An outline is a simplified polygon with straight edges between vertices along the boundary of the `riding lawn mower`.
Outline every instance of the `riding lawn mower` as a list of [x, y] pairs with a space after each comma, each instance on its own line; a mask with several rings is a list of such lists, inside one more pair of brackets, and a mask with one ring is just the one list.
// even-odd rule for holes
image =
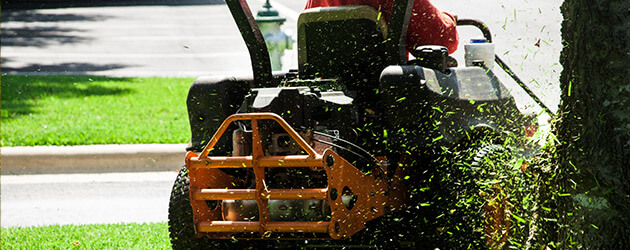
[[[187, 100], [188, 112], [192, 135], [185, 161], [172, 190], [169, 209], [169, 230], [173, 249], [370, 247], [379, 248], [466, 248], [462, 243], [431, 235], [448, 235], [448, 227], [456, 227], [468, 235], [486, 237], [479, 247], [493, 247], [498, 243], [504, 243], [510, 222], [503, 205], [485, 203], [484, 207], [472, 208], [482, 219], [460, 212], [456, 205], [439, 205], [448, 194], [460, 200], [458, 192], [465, 180], [474, 179], [475, 173], [446, 175], [456, 168], [485, 165], [484, 161], [511, 148], [525, 147], [516, 138], [523, 138], [535, 128], [534, 117], [519, 111], [510, 92], [485, 62], [476, 62], [473, 66], [458, 67], [445, 47], [432, 45], [420, 47], [411, 52], [413, 59], [408, 59], [404, 43], [413, 1], [395, 0], [389, 24], [381, 19], [377, 11], [367, 6], [322, 7], [305, 10], [298, 19], [298, 69], [285, 72], [272, 72], [265, 42], [245, 0], [225, 0], [249, 50], [254, 77], [205, 76], [197, 78], [190, 88]], [[458, 19], [457, 25], [478, 27], [489, 42], [492, 38], [487, 26], [478, 20]], [[496, 56], [495, 63], [523, 87], [521, 82], [500, 58]], [[456, 225], [440, 225], [440, 218], [451, 216], [460, 222]], [[497, 193], [486, 197], [487, 202], [501, 195]], [[482, 221], [479, 228], [473, 227], [471, 221]]]

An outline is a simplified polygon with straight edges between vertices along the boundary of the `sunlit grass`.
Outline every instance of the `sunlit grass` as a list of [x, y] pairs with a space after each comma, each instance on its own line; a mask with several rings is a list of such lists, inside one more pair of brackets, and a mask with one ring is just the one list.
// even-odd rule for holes
[[82, 225], [47, 226], [41, 227], [28, 227], [6, 228], [0, 229], [1, 233], [1, 249], [171, 249], [168, 234], [167, 223], [161, 223], [137, 224], [136, 223], [124, 224]]
[[85, 76], [2, 76], [1, 108], [2, 130], [1, 146], [62, 145], [151, 143], [186, 143], [190, 137], [186, 107], [186, 95], [193, 78], [116, 78]]

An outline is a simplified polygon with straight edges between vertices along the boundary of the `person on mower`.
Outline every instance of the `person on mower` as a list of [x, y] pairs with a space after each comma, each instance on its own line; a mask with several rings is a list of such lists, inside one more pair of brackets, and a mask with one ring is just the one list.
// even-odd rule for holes
[[[429, 0], [413, 0], [414, 2], [406, 39], [406, 46], [408, 51], [413, 51], [416, 47], [424, 45], [440, 45], [448, 48], [450, 54], [456, 51], [458, 44], [458, 37], [456, 27], [456, 17], [446, 12], [441, 11], [431, 4]], [[389, 21], [394, 0], [308, 0], [305, 9], [320, 7], [352, 5], [367, 5], [382, 13], [382, 16], [388, 23]]]

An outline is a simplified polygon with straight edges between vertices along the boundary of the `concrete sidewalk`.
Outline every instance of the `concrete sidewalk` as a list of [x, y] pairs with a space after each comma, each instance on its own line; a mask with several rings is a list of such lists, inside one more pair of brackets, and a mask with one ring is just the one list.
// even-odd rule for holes
[[77, 146], [46, 146], [24, 147], [5, 147], [1, 149], [1, 175], [46, 174], [75, 173], [135, 172], [164, 171], [179, 170], [184, 163], [186, 144], [137, 144], [133, 145], [99, 145]]

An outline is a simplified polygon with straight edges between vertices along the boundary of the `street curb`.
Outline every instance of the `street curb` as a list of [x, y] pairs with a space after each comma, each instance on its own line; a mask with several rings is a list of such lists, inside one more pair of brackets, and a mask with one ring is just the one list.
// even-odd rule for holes
[[186, 151], [186, 144], [134, 144], [132, 145], [98, 145], [76, 146], [45, 146], [23, 147], [2, 147], [1, 152], [1, 175], [7, 175], [77, 173], [133, 172], [164, 171], [172, 171], [179, 170], [184, 163]]

